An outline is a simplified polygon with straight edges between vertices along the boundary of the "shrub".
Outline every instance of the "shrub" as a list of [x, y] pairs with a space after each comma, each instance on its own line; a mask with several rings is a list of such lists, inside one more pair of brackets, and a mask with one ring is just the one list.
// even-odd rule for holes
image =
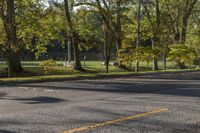
[[49, 73], [53, 68], [53, 67], [57, 66], [56, 62], [54, 60], [50, 59], [51, 60], [46, 60], [41, 62], [40, 65], [43, 69], [44, 70], [44, 74], [47, 74], [45, 75], [49, 74]]
[[141, 47], [137, 48], [133, 48], [128, 50], [124, 49], [126, 50], [121, 49], [120, 51], [120, 55], [118, 59], [120, 61], [124, 63], [122, 64], [130, 68], [132, 67], [132, 63], [135, 61], [137, 61], [141, 62], [145, 61], [147, 64], [148, 65], [152, 60], [154, 53], [153, 53], [154, 51], [149, 47]]
[[194, 60], [195, 59], [195, 55], [192, 49], [186, 45], [180, 44], [176, 44], [178, 45], [174, 45], [170, 47], [169, 57], [168, 58], [169, 60], [173, 60], [176, 61], [177, 65], [180, 69], [185, 69], [185, 67], [186, 63], [187, 63], [191, 64]]

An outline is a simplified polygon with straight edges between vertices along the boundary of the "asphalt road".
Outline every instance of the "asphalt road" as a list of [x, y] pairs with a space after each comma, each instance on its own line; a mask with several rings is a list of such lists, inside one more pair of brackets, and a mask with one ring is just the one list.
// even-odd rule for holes
[[81, 133], [200, 133], [200, 72], [184, 72], [186, 73], [172, 74], [146, 74], [138, 76], [123, 78], [92, 80], [69, 81], [63, 82], [52, 82], [28, 84], [8, 85], [0, 86], [0, 133], [76, 133], [77, 130]]

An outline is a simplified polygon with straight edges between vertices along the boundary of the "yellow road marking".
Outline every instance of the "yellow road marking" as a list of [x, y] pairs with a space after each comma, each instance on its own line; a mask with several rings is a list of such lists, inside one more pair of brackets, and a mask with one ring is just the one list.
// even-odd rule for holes
[[140, 114], [138, 114], [126, 117], [121, 118], [114, 120], [104, 122], [92, 125], [82, 127], [73, 129], [67, 131], [61, 132], [64, 133], [75, 133], [88, 130], [100, 127], [111, 125], [118, 123], [127, 121], [132, 120], [139, 118], [140, 118], [152, 115], [163, 112], [166, 112], [170, 110], [167, 108], [162, 108], [160, 109], [156, 109], [149, 112], [144, 113]]

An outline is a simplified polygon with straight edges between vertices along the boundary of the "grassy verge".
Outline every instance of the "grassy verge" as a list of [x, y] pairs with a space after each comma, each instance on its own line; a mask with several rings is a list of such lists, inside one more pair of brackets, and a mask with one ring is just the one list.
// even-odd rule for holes
[[[61, 66], [55, 67], [50, 71], [48, 75], [45, 75], [44, 72], [43, 68], [37, 66], [33, 67], [24, 67], [25, 72], [17, 74], [16, 75], [15, 73], [14, 78], [6, 78], [7, 76], [7, 71], [4, 67], [0, 67], [0, 84], [19, 83], [37, 82], [52, 81], [72, 80], [77, 79], [84, 79], [91, 78], [89, 79], [99, 78], [103, 78], [118, 77], [130, 75], [137, 75], [153, 73], [174, 72], [193, 71], [199, 70], [197, 69], [188, 69], [184, 70], [170, 69], [172, 68], [170, 64], [168, 66], [169, 70], [161, 70], [152, 72], [151, 70], [151, 66], [150, 64], [148, 68], [145, 63], [141, 63], [140, 66], [140, 71], [142, 72], [137, 73], [130, 71], [118, 68], [119, 67], [110, 66], [110, 73], [108, 74], [105, 73], [105, 66], [100, 63], [102, 62], [98, 61], [89, 61], [85, 63], [82, 63], [83, 67], [87, 70], [86, 72], [82, 72], [76, 71], [70, 68], [63, 67]], [[195, 66], [193, 67], [189, 67], [191, 68], [195, 68]]]
[[53, 75], [32, 76], [24, 77], [6, 78], [0, 78], [0, 84], [4, 84], [21, 83], [29, 83], [42, 82], [59, 81], [75, 80], [84, 79], [94, 79], [111, 78], [117, 77], [132, 76], [136, 76], [144, 74], [148, 74], [163, 73], [173, 73], [186, 72], [195, 71], [199, 71], [200, 69], [187, 69], [183, 70], [172, 69], [168, 70], [164, 70], [154, 71], [139, 72], [139, 73], [124, 71], [115, 71], [108, 73], [110, 74], [98, 72], [94, 73], [95, 72], [87, 73], [82, 73], [75, 71], [71, 71], [71, 73], [70, 75], [68, 70], [64, 70], [69, 73], [67, 74]]

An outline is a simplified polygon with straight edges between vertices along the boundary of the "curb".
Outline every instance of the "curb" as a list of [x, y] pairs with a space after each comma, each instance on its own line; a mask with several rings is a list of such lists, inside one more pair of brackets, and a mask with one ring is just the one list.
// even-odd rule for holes
[[34, 83], [51, 82], [56, 82], [69, 81], [86, 80], [91, 80], [91, 79], [95, 80], [99, 79], [116, 78], [126, 78], [136, 76], [134, 77], [141, 76], [149, 75], [162, 74], [174, 74], [183, 73], [196, 72], [200, 71], [200, 70], [182, 70], [180, 71], [167, 71], [161, 72], [163, 71], [155, 72], [144, 72], [138, 73], [122, 74], [110, 74], [112, 75], [101, 74], [97, 75], [99, 74], [92, 76], [85, 76], [69, 77], [70, 78], [66, 77], [62, 77], [58, 78], [60, 77], [54, 79], [52, 78], [45, 78], [45, 77], [40, 79], [36, 79], [30, 80], [32, 79], [25, 80], [9, 81], [0, 81], [0, 86], [3, 85], [14, 85], [26, 83]]

